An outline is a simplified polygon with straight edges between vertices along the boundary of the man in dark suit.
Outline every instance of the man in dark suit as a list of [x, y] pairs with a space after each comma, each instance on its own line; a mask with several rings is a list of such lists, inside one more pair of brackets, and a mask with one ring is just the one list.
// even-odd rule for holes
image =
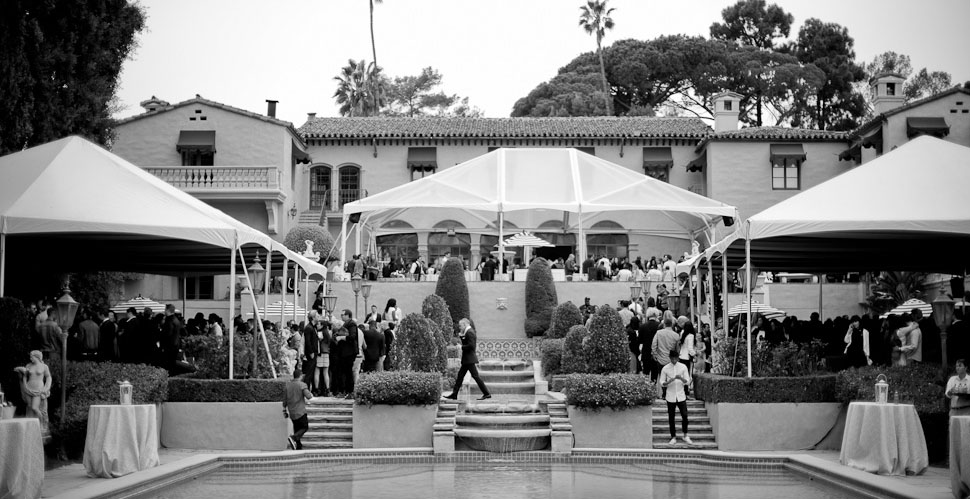
[[116, 351], [116, 345], [117, 327], [115, 323], [109, 319], [108, 314], [104, 309], [97, 312], [100, 324], [99, 329], [99, 360], [104, 361], [113, 361], [117, 360]]
[[478, 400], [490, 399], [491, 395], [481, 378], [478, 372], [477, 367], [478, 360], [476, 352], [477, 344], [477, 338], [474, 329], [471, 327], [469, 319], [464, 318], [459, 321], [460, 336], [462, 340], [462, 351], [461, 366], [452, 393], [444, 398], [456, 400], [463, 380], [466, 373], [471, 373], [472, 377], [476, 382], [483, 394]]
[[377, 329], [376, 322], [370, 321], [367, 329], [364, 334], [365, 347], [362, 368], [362, 372], [371, 372], [379, 370], [378, 365], [382, 357], [385, 353], [385, 338], [382, 332]]

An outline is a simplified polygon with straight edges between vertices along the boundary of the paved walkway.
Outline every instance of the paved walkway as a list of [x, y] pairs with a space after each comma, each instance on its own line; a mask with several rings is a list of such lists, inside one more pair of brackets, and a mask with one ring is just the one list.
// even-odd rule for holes
[[[777, 451], [775, 452], [752, 452], [747, 454], [774, 455], [796, 455], [819, 460], [826, 465], [851, 473], [863, 474], [874, 483], [895, 489], [919, 489], [917, 497], [924, 499], [952, 499], [949, 472], [947, 468], [931, 466], [923, 475], [902, 477], [873, 475], [839, 465], [839, 451], [801, 451], [787, 452]], [[46, 471], [42, 492], [42, 498], [56, 498], [92, 497], [103, 491], [112, 479], [86, 477], [82, 464], [73, 464]], [[255, 451], [221, 451], [170, 449], [164, 448], [159, 450], [160, 466], [206, 455], [217, 454], [251, 454]], [[152, 472], [149, 470], [128, 476], [117, 480], [134, 479], [139, 475]], [[732, 452], [736, 454], [746, 454], [742, 452]]]

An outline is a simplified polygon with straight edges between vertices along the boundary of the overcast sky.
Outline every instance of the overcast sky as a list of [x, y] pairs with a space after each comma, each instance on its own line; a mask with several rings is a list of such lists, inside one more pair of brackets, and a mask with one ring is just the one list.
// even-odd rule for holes
[[[207, 99], [265, 114], [265, 99], [279, 100], [277, 116], [300, 127], [309, 111], [325, 117], [339, 115], [332, 96], [336, 86], [333, 78], [350, 58], [371, 60], [368, 0], [139, 0], [148, 12], [147, 29], [139, 36], [139, 45], [122, 71], [119, 95], [123, 108], [118, 117], [141, 113], [138, 103], [154, 95], [173, 103], [201, 95]], [[595, 49], [595, 39], [578, 27], [579, 6], [586, 2], [565, 0], [388, 0], [375, 6], [374, 20], [378, 62], [390, 76], [415, 75], [426, 65], [438, 69], [444, 77], [443, 91], [466, 96], [489, 117], [508, 117], [514, 103], [580, 53]], [[846, 26], [854, 39], [857, 60], [864, 63], [888, 49], [911, 56], [914, 71], [924, 67], [950, 72], [955, 83], [970, 80], [970, 28], [970, 0], [781, 0], [776, 2], [795, 17], [791, 38], [810, 16]], [[610, 0], [616, 29], [607, 33], [604, 46], [624, 38], [648, 39], [667, 34], [709, 35], [710, 24], [721, 20], [720, 11], [735, 0]]]

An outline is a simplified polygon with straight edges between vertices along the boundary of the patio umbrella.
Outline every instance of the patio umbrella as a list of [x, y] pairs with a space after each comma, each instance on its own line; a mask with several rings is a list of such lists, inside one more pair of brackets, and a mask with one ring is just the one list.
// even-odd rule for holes
[[145, 298], [140, 295], [136, 297], [126, 301], [121, 302], [111, 307], [111, 311], [118, 313], [124, 313], [129, 307], [134, 307], [138, 313], [141, 313], [146, 307], [151, 308], [153, 314], [164, 312], [165, 306], [149, 298]]
[[[282, 309], [283, 315], [286, 317], [290, 317], [294, 315], [294, 304], [287, 301], [277, 301], [266, 306], [266, 311], [260, 310], [261, 317], [272, 319], [274, 317], [279, 317]], [[296, 315], [301, 317], [306, 315], [307, 313], [306, 309], [302, 306], [296, 305]]]
[[914, 308], [918, 308], [924, 316], [929, 317], [932, 313], [932, 306], [924, 301], [917, 299], [909, 299], [901, 305], [881, 315], [880, 318], [885, 318], [891, 315], [901, 315], [904, 313], [911, 313]]
[[[751, 302], [751, 312], [760, 314], [768, 319], [773, 319], [783, 317], [787, 315], [784, 311], [756, 302]], [[748, 302], [744, 302], [731, 308], [728, 313], [729, 317], [733, 317], [739, 315], [748, 313]]]
[[504, 241], [504, 247], [524, 247], [524, 258], [527, 263], [530, 259], [530, 253], [529, 248], [534, 247], [552, 247], [556, 246], [541, 238], [534, 235], [527, 231], [523, 231], [510, 237]]

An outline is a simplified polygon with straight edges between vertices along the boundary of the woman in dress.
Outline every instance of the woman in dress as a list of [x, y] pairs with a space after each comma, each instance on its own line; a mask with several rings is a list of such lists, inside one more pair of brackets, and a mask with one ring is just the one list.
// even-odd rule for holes
[[391, 298], [387, 301], [383, 316], [383, 319], [390, 324], [397, 325], [403, 317], [403, 313], [397, 306], [396, 298]]

